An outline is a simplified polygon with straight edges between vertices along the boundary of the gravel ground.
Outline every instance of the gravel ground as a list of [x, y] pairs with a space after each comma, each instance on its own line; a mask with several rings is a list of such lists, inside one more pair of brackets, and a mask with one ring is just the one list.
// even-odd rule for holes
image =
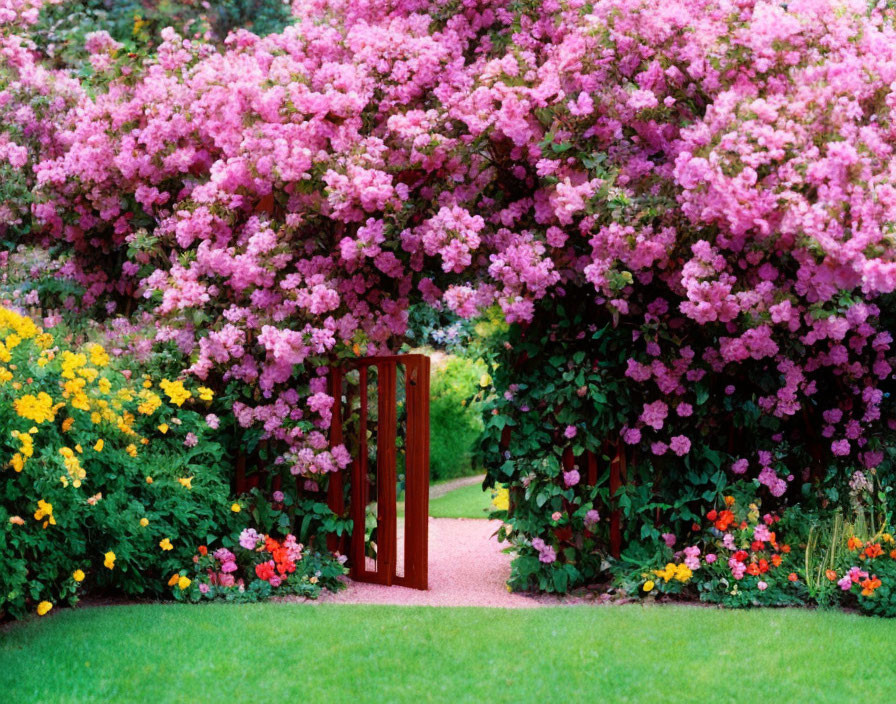
[[348, 589], [337, 594], [326, 593], [319, 598], [322, 603], [381, 604], [440, 606], [478, 606], [516, 608], [528, 608], [552, 605], [584, 603], [581, 599], [560, 599], [544, 596], [536, 597], [507, 592], [506, 584], [510, 571], [510, 556], [501, 552], [501, 546], [493, 535], [500, 526], [500, 522], [481, 519], [429, 518], [429, 590], [423, 591], [394, 586], [390, 587], [349, 581]]

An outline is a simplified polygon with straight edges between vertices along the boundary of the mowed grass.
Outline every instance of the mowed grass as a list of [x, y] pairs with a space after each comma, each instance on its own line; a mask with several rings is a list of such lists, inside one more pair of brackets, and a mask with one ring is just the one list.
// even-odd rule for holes
[[455, 489], [440, 497], [430, 500], [429, 516], [439, 518], [488, 518], [489, 511], [493, 510], [491, 503], [494, 494], [491, 489], [483, 491], [479, 483]]
[[896, 623], [848, 614], [789, 610], [724, 611], [710, 608], [661, 606], [561, 607], [526, 610], [289, 604], [272, 603], [248, 605], [143, 605], [63, 610], [0, 630], [0, 700], [14, 704], [68, 702], [240, 702], [285, 701], [366, 702], [786, 702], [892, 701], [896, 687]]

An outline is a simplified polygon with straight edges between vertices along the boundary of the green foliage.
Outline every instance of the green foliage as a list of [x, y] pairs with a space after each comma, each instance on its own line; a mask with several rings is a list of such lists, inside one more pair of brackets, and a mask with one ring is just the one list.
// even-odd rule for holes
[[483, 428], [481, 413], [481, 382], [486, 372], [486, 367], [482, 362], [453, 356], [434, 366], [431, 381], [430, 406], [430, 474], [432, 480], [442, 480], [475, 473], [479, 469], [472, 461], [474, 448], [479, 441]]
[[245, 28], [260, 36], [282, 31], [292, 20], [289, 3], [278, 0], [221, 0], [214, 2], [203, 2], [199, 0], [165, 0], [149, 3], [138, 0], [76, 0], [72, 2], [43, 5], [39, 24], [31, 31], [40, 49], [48, 56], [51, 65], [61, 68], [73, 68], [88, 77], [91, 72], [84, 44], [86, 34], [105, 30], [129, 52], [153, 52], [161, 40], [161, 30], [170, 26], [184, 37], [207, 36], [222, 42], [234, 30]]

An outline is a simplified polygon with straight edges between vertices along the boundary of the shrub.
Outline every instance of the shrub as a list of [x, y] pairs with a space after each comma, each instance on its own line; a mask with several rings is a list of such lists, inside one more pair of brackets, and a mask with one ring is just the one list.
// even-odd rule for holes
[[165, 593], [164, 577], [182, 565], [198, 546], [238, 530], [246, 522], [229, 496], [231, 463], [204, 416], [212, 391], [163, 379], [159, 383], [112, 369], [107, 352], [95, 342], [73, 351], [15, 311], [0, 307], [0, 450], [3, 454], [0, 485], [0, 612], [19, 616], [39, 602], [72, 604], [85, 586], [133, 595]]
[[473, 453], [478, 443], [483, 428], [479, 398], [486, 369], [485, 364], [460, 357], [450, 356], [435, 365], [431, 379], [430, 424], [430, 476], [435, 481], [475, 473], [478, 468], [472, 464]]

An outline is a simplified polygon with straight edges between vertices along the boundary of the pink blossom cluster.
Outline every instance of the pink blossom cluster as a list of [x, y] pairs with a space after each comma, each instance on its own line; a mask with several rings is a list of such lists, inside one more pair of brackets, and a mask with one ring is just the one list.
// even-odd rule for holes
[[[326, 391], [326, 362], [342, 356], [388, 350], [406, 330], [408, 305], [419, 299], [470, 316], [496, 303], [510, 322], [530, 323], [540, 303], [573, 290], [586, 291], [591, 315], [633, 330], [627, 377], [637, 398], [622, 435], [654, 456], [685, 457], [705, 441], [707, 427], [747, 405], [797, 433], [819, 434], [829, 455], [872, 465], [879, 456], [872, 442], [884, 433], [896, 352], [882, 318], [896, 286], [896, 164], [891, 113], [896, 104], [896, 33], [891, 9], [857, 0], [668, 0], [571, 0], [511, 5], [493, 0], [449, 4], [404, 0], [381, 3], [295, 2], [296, 24], [263, 39], [243, 30], [229, 36], [225, 50], [166, 31], [155, 59], [129, 69], [89, 96], [48, 75], [33, 80], [58, 103], [60, 129], [35, 138], [40, 150], [0, 138], [0, 161], [35, 160], [35, 217], [46, 240], [62, 244], [74, 255], [64, 273], [85, 285], [87, 304], [109, 294], [141, 296], [157, 319], [156, 342], [175, 341], [192, 360], [191, 373], [240, 382], [253, 392], [233, 406], [239, 424], [258, 427], [286, 448], [282, 458], [297, 474], [317, 474], [343, 467], [348, 457], [315, 439], [329, 426], [333, 401]], [[90, 49], [100, 70], [127, 60], [107, 36], [90, 36]], [[0, 111], [31, 126], [46, 124], [25, 114], [28, 101], [6, 89]], [[3, 41], [23, 76], [41, 73], [21, 43]], [[774, 466], [760, 460], [758, 479], [776, 494], [787, 488]], [[816, 422], [829, 409], [841, 415]]]

